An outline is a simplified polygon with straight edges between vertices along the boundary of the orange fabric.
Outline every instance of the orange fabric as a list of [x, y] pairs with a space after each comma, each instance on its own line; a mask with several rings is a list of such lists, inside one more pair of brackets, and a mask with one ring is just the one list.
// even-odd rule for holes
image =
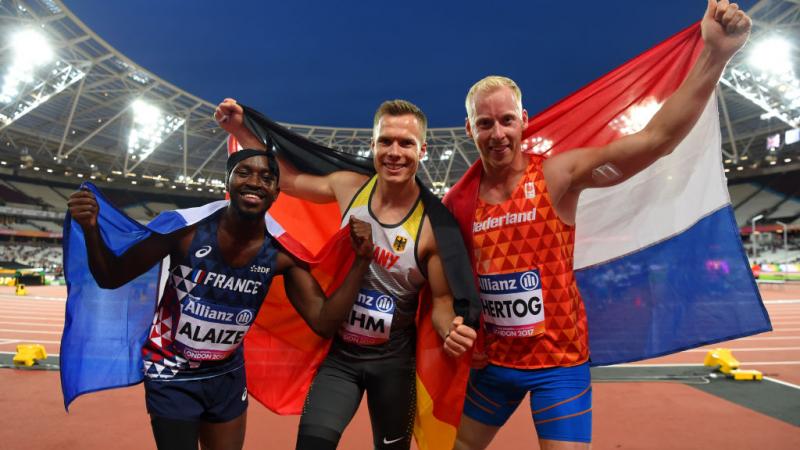
[[540, 368], [556, 366], [571, 366], [585, 362], [588, 358], [588, 340], [586, 315], [573, 273], [574, 227], [564, 224], [553, 210], [542, 170], [543, 157], [531, 155], [527, 170], [509, 200], [496, 205], [488, 204], [479, 199], [473, 222], [478, 223], [511, 214], [526, 213], [535, 210], [535, 219], [528, 222], [503, 224], [487, 229], [474, 229], [473, 246], [478, 275], [503, 274], [538, 269], [541, 281], [545, 316], [543, 327], [537, 326], [537, 335], [530, 337], [513, 337], [499, 336], [490, 332], [485, 334], [485, 348], [492, 364], [517, 368]]

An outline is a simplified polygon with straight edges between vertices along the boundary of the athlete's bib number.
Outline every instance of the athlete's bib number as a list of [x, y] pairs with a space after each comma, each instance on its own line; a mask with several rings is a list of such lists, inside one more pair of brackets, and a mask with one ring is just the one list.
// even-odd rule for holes
[[204, 301], [199, 298], [188, 295], [180, 302], [181, 311], [174, 342], [181, 348], [183, 354], [187, 359], [197, 361], [225, 359], [240, 345], [245, 334], [254, 320], [255, 314], [253, 310], [225, 306]]
[[545, 316], [540, 277], [537, 269], [516, 273], [487, 275], [479, 275], [480, 293], [482, 305], [482, 314], [487, 331], [499, 336], [516, 337], [529, 337], [538, 335], [544, 332], [544, 324]]
[[340, 331], [340, 335], [344, 341], [361, 345], [378, 345], [388, 341], [396, 305], [396, 301], [393, 297], [375, 290], [361, 289], [358, 294], [356, 301]]

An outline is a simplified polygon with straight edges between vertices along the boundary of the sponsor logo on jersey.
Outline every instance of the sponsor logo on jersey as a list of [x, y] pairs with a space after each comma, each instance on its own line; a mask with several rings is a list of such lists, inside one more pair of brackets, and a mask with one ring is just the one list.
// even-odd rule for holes
[[489, 217], [481, 221], [477, 221], [473, 223], [473, 233], [490, 230], [508, 225], [518, 224], [535, 221], [536, 217], [536, 208], [532, 208], [531, 210], [526, 212], [512, 213], [510, 212], [499, 216]]
[[176, 334], [175, 341], [179, 344], [187, 358], [195, 360], [220, 360], [225, 358], [240, 345], [255, 316], [255, 311], [211, 303], [197, 297], [187, 295], [181, 303], [181, 312]]
[[254, 265], [250, 267], [250, 271], [256, 273], [260, 273], [269, 274], [270, 272], [270, 268], [259, 265]]
[[195, 257], [200, 258], [202, 258], [206, 256], [210, 253], [212, 249], [210, 245], [207, 245], [202, 247], [195, 252]]
[[396, 304], [396, 300], [392, 297], [377, 291], [366, 289], [360, 289], [355, 303], [342, 327], [340, 334], [345, 341], [362, 345], [376, 345], [387, 341], [389, 337]]
[[538, 269], [522, 272], [505, 274], [479, 275], [480, 294], [482, 306], [482, 313], [487, 330], [495, 334], [512, 337], [533, 336], [539, 334], [544, 331], [544, 309], [540, 276]]

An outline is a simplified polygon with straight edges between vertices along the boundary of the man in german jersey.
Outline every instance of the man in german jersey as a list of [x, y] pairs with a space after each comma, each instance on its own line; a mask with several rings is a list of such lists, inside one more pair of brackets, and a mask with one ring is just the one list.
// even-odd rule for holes
[[328, 299], [305, 265], [289, 253], [266, 231], [265, 214], [279, 194], [279, 170], [273, 154], [262, 150], [242, 150], [228, 158], [226, 181], [231, 201], [198, 223], [164, 235], [154, 233], [118, 257], [109, 249], [98, 229], [98, 203], [91, 191], [81, 190], [71, 195], [68, 204], [70, 215], [84, 230], [89, 268], [100, 288], [113, 289], [131, 281], [168, 256], [170, 273], [156, 312], [150, 334], [142, 350], [146, 404], [158, 449], [196, 449], [199, 441], [207, 449], [242, 449], [246, 422], [247, 395], [242, 343], [243, 337], [253, 323], [274, 276], [284, 275], [287, 297], [313, 331], [323, 337], [331, 337], [350, 311], [374, 253], [370, 225], [353, 217], [349, 222], [352, 245], [356, 251], [356, 260], [339, 289]]
[[[372, 144], [376, 174], [371, 177], [353, 172], [339, 171], [326, 176], [316, 176], [300, 172], [286, 162], [281, 161], [281, 189], [287, 194], [318, 203], [337, 202], [345, 224], [349, 217], [356, 217], [373, 225], [374, 256], [354, 306], [335, 338], [329, 353], [312, 383], [300, 422], [297, 445], [301, 449], [336, 449], [342, 432], [355, 413], [365, 390], [370, 411], [375, 449], [406, 449], [410, 446], [415, 408], [415, 320], [420, 290], [427, 281], [432, 295], [432, 321], [443, 343], [444, 351], [455, 358], [472, 346], [476, 331], [463, 324], [463, 318], [454, 314], [452, 297], [430, 221], [421, 200], [420, 188], [415, 179], [420, 160], [426, 150], [426, 117], [415, 105], [403, 100], [385, 101], [375, 113]], [[244, 147], [265, 147], [243, 124], [243, 110], [234, 100], [228, 99], [219, 105], [215, 114], [222, 127], [235, 136]]]
[[[584, 189], [606, 187], [621, 183], [673, 151], [693, 127], [711, 96], [727, 62], [746, 42], [751, 26], [750, 18], [727, 0], [710, 0], [701, 25], [705, 47], [685, 81], [643, 130], [599, 148], [576, 149], [548, 158], [521, 152], [521, 138], [529, 117], [523, 108], [520, 89], [509, 78], [492, 76], [479, 81], [468, 91], [466, 131], [479, 149], [483, 170], [477, 190], [477, 210], [461, 228], [471, 230], [467, 245], [474, 250], [475, 268], [480, 290], [485, 337], [485, 354], [475, 353], [473, 362], [478, 368], [471, 375], [455, 449], [485, 449], [527, 393], [531, 392], [531, 410], [542, 449], [589, 448], [591, 440], [591, 389], [586, 314], [572, 271], [575, 219], [579, 196]], [[444, 200], [454, 212], [465, 189], [457, 184]], [[506, 251], [497, 242], [511, 242]]]

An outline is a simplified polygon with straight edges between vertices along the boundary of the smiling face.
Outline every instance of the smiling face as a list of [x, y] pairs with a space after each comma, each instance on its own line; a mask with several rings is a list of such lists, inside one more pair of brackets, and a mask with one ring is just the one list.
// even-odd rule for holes
[[250, 220], [262, 217], [278, 197], [279, 190], [277, 177], [270, 170], [267, 156], [254, 156], [243, 160], [236, 165], [231, 172], [228, 179], [228, 190], [230, 194], [230, 205], [237, 213]]
[[423, 138], [423, 126], [415, 115], [411, 114], [394, 115], [384, 114], [379, 119], [374, 128], [371, 146], [374, 153], [374, 165], [379, 177], [388, 182], [397, 183], [405, 183], [414, 178], [421, 158], [427, 148]]
[[477, 92], [472, 99], [474, 103], [474, 116], [466, 122], [467, 133], [474, 141], [479, 150], [484, 166], [488, 171], [505, 169], [520, 155], [521, 149], [522, 132], [527, 124], [527, 112], [520, 109], [519, 103], [511, 89], [505, 86], [501, 86], [490, 90]]

